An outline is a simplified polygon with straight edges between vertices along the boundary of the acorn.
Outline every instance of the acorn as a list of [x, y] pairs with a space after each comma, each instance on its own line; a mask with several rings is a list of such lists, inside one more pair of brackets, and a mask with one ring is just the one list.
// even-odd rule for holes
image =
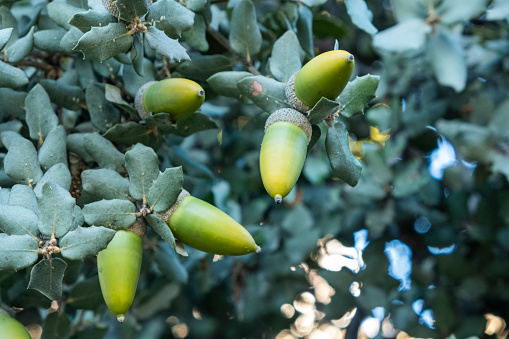
[[296, 110], [289, 108], [285, 108], [276, 111], [270, 115], [265, 124], [265, 134], [262, 143], [260, 153], [260, 170], [263, 183], [266, 190], [274, 199], [277, 204], [281, 203], [283, 198], [287, 196], [296, 184], [302, 170], [306, 156], [308, 143], [311, 139], [312, 131], [312, 127], [308, 119], [301, 113]]
[[26, 329], [20, 322], [13, 318], [7, 315], [0, 313], [0, 338], [19, 339], [30, 339], [32, 338], [29, 333]]
[[204, 252], [220, 255], [225, 255], [238, 256], [261, 251], [248, 231], [227, 214], [214, 206], [206, 202], [191, 196], [186, 190], [182, 190], [175, 204], [168, 210], [159, 214], [159, 215], [167, 224], [176, 238], [183, 243], [191, 247]]
[[150, 113], [168, 113], [173, 122], [186, 118], [192, 114], [201, 107], [205, 99], [205, 92], [199, 84], [191, 80], [180, 78], [171, 78], [158, 81], [148, 82], [139, 89], [135, 98], [135, 106], [140, 117], [143, 119]]
[[346, 51], [342, 50], [334, 50], [328, 52], [322, 53], [311, 60], [298, 71], [291, 76], [286, 87], [286, 93], [287, 99], [295, 109], [303, 113], [308, 111], [323, 97], [333, 100], [336, 99], [346, 86], [352, 74], [355, 64], [355, 59], [353, 55]]
[[141, 269], [142, 255], [142, 244], [141, 237], [133, 232], [126, 230], [120, 230], [115, 233], [113, 238], [105, 249], [98, 254], [97, 259], [98, 274], [102, 293], [107, 307], [116, 315], [119, 322], [122, 323], [125, 318], [125, 314], [132, 304], [135, 294]]
[[[102, 3], [103, 5], [110, 14], [118, 18], [119, 16], [119, 11], [116, 5], [116, 1], [114, 0], [102, 0]], [[152, 0], [148, 0], [147, 2], [148, 4], [149, 9], [153, 1]]]

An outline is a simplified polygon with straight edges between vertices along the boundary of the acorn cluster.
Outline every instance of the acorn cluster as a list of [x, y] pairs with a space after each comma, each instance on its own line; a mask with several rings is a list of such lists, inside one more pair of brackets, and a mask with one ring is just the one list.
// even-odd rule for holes
[[307, 112], [313, 108], [322, 97], [332, 100], [336, 99], [346, 86], [354, 68], [355, 63], [353, 55], [343, 50], [334, 50], [322, 54], [312, 59], [290, 78], [286, 86], [286, 98], [293, 108], [280, 109], [269, 116], [265, 126], [265, 133], [262, 143], [260, 154], [260, 167], [262, 180], [266, 190], [277, 204], [281, 203], [283, 198], [288, 195], [295, 185], [301, 173], [307, 153], [307, 147], [311, 139], [311, 125], [307, 117]]

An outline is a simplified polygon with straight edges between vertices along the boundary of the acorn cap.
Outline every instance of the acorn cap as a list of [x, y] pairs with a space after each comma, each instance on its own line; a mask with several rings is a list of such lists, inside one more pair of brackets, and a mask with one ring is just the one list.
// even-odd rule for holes
[[[102, 0], [102, 3], [103, 5], [110, 14], [118, 18], [119, 18], [119, 11], [116, 5], [116, 0]], [[148, 0], [147, 3], [148, 4], [148, 8], [150, 8], [151, 4], [152, 4], [153, 0]]]
[[294, 109], [290, 108], [284, 108], [276, 111], [269, 116], [266, 122], [264, 131], [266, 131], [270, 125], [276, 122], [291, 122], [299, 127], [305, 132], [308, 139], [308, 145], [310, 141], [312, 134], [312, 127], [307, 117], [298, 111]]
[[294, 86], [295, 78], [298, 72], [295, 72], [290, 78], [287, 83], [286, 86], [285, 91], [286, 97], [288, 101], [292, 106], [294, 108], [298, 111], [304, 114], [308, 111], [312, 109], [313, 108], [303, 103], [296, 95]]
[[145, 220], [142, 218], [136, 218], [135, 222], [130, 226], [127, 230], [131, 231], [137, 234], [138, 236], [142, 237], [145, 235], [147, 227], [146, 224]]
[[181, 202], [187, 197], [191, 195], [190, 194], [187, 190], [183, 189], [182, 190], [179, 195], [176, 202], [173, 205], [173, 206], [166, 210], [157, 214], [167, 225], [172, 215], [178, 207]]
[[[149, 113], [146, 109], [144, 103], [144, 97], [145, 93], [150, 86], [155, 83], [157, 82], [155, 81], [151, 81], [144, 84], [144, 85], [140, 87], [135, 96], [135, 102], [134, 100], [135, 107], [141, 119], [145, 119], [145, 117], [149, 115]], [[107, 0], [102, 0], [105, 1]]]

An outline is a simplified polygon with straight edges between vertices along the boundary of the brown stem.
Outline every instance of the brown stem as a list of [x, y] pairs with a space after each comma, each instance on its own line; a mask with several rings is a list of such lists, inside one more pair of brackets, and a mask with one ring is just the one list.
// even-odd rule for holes
[[228, 40], [228, 39], [219, 32], [210, 27], [210, 25], [208, 21], [207, 23], [207, 30], [212, 37], [217, 41], [233, 55], [243, 63], [244, 65], [249, 71], [250, 72], [255, 75], [262, 75], [248, 60], [242, 57], [233, 49]]

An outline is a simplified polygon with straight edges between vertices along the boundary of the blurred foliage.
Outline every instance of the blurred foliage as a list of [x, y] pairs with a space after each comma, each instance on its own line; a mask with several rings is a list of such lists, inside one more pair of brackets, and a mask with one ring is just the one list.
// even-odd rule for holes
[[[60, 265], [67, 265], [57, 306], [39, 292], [26, 287], [42, 284], [31, 280], [29, 269], [0, 270], [0, 308], [16, 312], [15, 317], [44, 338], [281, 338], [357, 338], [358, 329], [370, 337], [481, 337], [485, 334], [507, 337], [504, 320], [509, 320], [509, 140], [509, 7], [506, 0], [286, 1], [213, 1], [187, 0], [178, 2], [182, 21], [176, 32], [163, 21], [144, 43], [125, 35], [124, 27], [104, 11], [100, 1], [0, 1], [0, 108], [1, 154], [0, 186], [7, 189], [26, 179], [46, 180], [36, 162], [45, 170], [68, 160], [38, 155], [16, 135], [38, 142], [54, 134], [58, 122], [65, 127], [74, 195], [81, 207], [92, 201], [80, 185], [88, 170], [123, 172], [115, 163], [116, 153], [98, 170], [92, 153], [104, 150], [99, 145], [85, 149], [83, 133], [100, 132], [122, 152], [137, 142], [156, 148], [161, 172], [174, 165], [183, 167], [184, 188], [228, 213], [251, 232], [263, 253], [220, 258], [187, 248], [189, 257], [180, 257], [150, 228], [145, 238], [142, 270], [135, 300], [122, 326], [107, 309], [100, 295], [95, 258], [79, 261], [57, 258]], [[253, 74], [280, 77], [272, 52], [277, 40], [290, 30], [285, 40], [301, 43], [303, 62], [338, 45], [356, 56], [355, 78], [371, 74], [381, 76], [376, 98], [362, 114], [338, 117], [351, 149], [363, 166], [357, 186], [351, 187], [339, 180], [329, 165], [325, 143], [327, 124], [316, 125], [312, 133], [321, 137], [309, 151], [301, 179], [282, 205], [276, 206], [262, 187], [258, 161], [266, 113], [233, 82], [248, 84]], [[200, 114], [175, 126], [157, 114], [142, 122], [132, 107], [133, 97], [141, 84], [171, 75], [197, 80], [207, 93]], [[116, 28], [115, 43], [95, 50], [86, 38], [74, 51], [75, 41], [85, 34], [93, 38], [106, 25]], [[7, 149], [18, 148], [34, 177], [9, 169]], [[176, 49], [164, 48], [155, 42], [162, 34]], [[241, 16], [249, 17], [254, 33], [244, 31]], [[229, 79], [231, 87], [216, 92], [217, 84]], [[153, 17], [173, 4], [154, 7]], [[55, 111], [59, 120], [42, 119]], [[0, 203], [8, 205], [7, 197], [1, 190]], [[223, 71], [231, 71], [228, 79], [219, 79]], [[275, 80], [264, 78], [279, 93]], [[285, 104], [274, 100], [267, 107]], [[117, 174], [117, 186], [125, 184]], [[105, 178], [98, 186], [112, 183]]]

